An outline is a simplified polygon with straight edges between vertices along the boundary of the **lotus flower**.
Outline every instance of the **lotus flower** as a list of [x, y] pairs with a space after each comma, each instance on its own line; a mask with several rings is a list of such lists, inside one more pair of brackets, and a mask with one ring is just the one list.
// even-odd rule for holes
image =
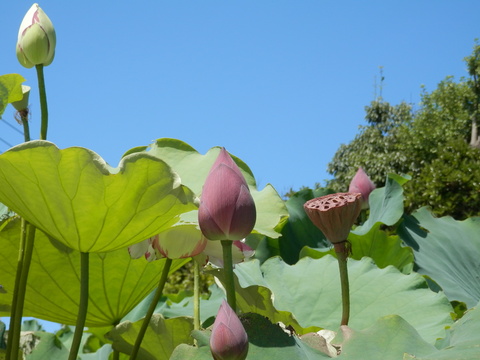
[[193, 225], [180, 225], [172, 227], [165, 231], [138, 244], [133, 245], [129, 247], [129, 252], [132, 258], [138, 258], [144, 254], [146, 259], [150, 261], [162, 258], [179, 259], [192, 257], [201, 253], [204, 249], [208, 241], [197, 227]]
[[357, 218], [361, 210], [361, 193], [336, 193], [309, 200], [303, 205], [306, 212], [313, 224], [319, 228], [330, 242], [334, 244], [344, 242], [347, 238], [352, 226]]
[[137, 259], [144, 256], [148, 262], [162, 258], [162, 257], [159, 253], [158, 257], [155, 250], [152, 245], [155, 238], [155, 236], [145, 240], [139, 243], [132, 245], [128, 247], [128, 251], [132, 259]]
[[[187, 248], [191, 250], [186, 252], [186, 248], [182, 246], [182, 241], [176, 241], [180, 238], [173, 236], [175, 232], [169, 232], [165, 237], [160, 234], [128, 247], [129, 253], [132, 259], [137, 259], [143, 256], [149, 262], [167, 257], [174, 259], [194, 257], [197, 262], [203, 266], [209, 263], [221, 268], [223, 267], [222, 248], [220, 242], [208, 241], [198, 230], [201, 241], [196, 242], [194, 246], [187, 244]], [[233, 241], [232, 256], [234, 264], [239, 263], [254, 255], [254, 250], [242, 241]], [[186, 241], [188, 234], [179, 236]], [[190, 239], [197, 238], [193, 233]], [[161, 239], [167, 239], [164, 241]]]
[[349, 193], [360, 193], [362, 196], [362, 209], [366, 209], [370, 206], [368, 200], [370, 194], [376, 187], [364, 170], [360, 167], [351, 181], [349, 187]]
[[56, 38], [55, 30], [51, 21], [42, 9], [35, 3], [27, 12], [20, 26], [16, 48], [17, 58], [23, 67], [30, 68], [36, 65], [42, 65], [46, 66], [52, 63], [55, 54]]
[[206, 179], [201, 196], [198, 217], [198, 222], [203, 233], [208, 240], [240, 240], [246, 237], [253, 229], [256, 219], [256, 210], [254, 201], [250, 193], [248, 185], [243, 175], [238, 167], [226, 150], [222, 148]]
[[210, 347], [214, 360], [242, 360], [246, 358], [248, 351], [248, 337], [242, 324], [235, 313], [225, 300], [224, 300], [221, 305], [214, 323], [210, 340]]
[[153, 242], [153, 248], [157, 250], [162, 256], [172, 259], [178, 259], [191, 257], [200, 254], [204, 249], [208, 241], [197, 227], [192, 225], [182, 225], [178, 226], [175, 226], [163, 232], [156, 236]]

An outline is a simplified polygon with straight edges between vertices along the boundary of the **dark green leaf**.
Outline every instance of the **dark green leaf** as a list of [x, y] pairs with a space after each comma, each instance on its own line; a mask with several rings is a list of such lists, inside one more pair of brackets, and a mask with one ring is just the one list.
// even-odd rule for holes
[[435, 218], [426, 208], [422, 208], [406, 219], [400, 228], [400, 233], [404, 241], [414, 249], [416, 263], [419, 267], [418, 271], [429, 276], [442, 287], [449, 299], [465, 302], [469, 308], [476, 305], [480, 299], [480, 242], [478, 241], [480, 232], [480, 217], [472, 218], [462, 221], [457, 221], [450, 217]]

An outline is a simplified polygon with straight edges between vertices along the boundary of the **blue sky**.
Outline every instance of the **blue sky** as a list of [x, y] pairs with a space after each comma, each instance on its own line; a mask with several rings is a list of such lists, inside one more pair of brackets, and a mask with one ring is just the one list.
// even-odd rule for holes
[[[422, 83], [430, 91], [449, 74], [458, 79], [466, 74], [463, 58], [471, 53], [475, 38], [480, 36], [480, 1], [280, 1], [115, 1], [80, 1], [46, 0], [39, 3], [54, 23], [57, 33], [56, 59], [45, 71], [50, 117], [48, 138], [60, 147], [79, 146], [91, 148], [115, 167], [124, 151], [135, 146], [148, 144], [157, 138], [170, 137], [181, 139], [202, 153], [219, 144], [246, 162], [255, 174], [260, 188], [269, 182], [281, 193], [330, 178], [325, 169], [340, 144], [351, 141], [364, 121], [364, 108], [375, 96], [375, 83], [382, 65], [385, 78], [383, 98], [394, 104], [404, 101], [418, 104]], [[32, 111], [32, 137], [38, 138], [40, 119], [35, 70], [22, 68], [17, 62], [14, 51], [19, 24], [33, 2], [18, 0], [2, 2], [0, 73], [21, 73], [33, 88], [30, 100]], [[22, 141], [22, 136], [0, 121], [0, 138], [14, 145]], [[13, 108], [9, 108], [2, 118], [20, 129], [13, 119]], [[9, 147], [0, 142], [0, 152]]]

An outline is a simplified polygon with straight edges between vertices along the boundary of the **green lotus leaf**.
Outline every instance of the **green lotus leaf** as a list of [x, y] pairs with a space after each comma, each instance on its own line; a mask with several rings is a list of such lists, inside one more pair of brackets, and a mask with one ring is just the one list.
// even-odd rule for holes
[[21, 100], [23, 97], [22, 87], [21, 84], [26, 81], [21, 75], [17, 74], [9, 74], [0, 76], [0, 117], [4, 112], [6, 107], [10, 103]]
[[[164, 264], [164, 260], [159, 260], [149, 263], [144, 259], [131, 260], [126, 248], [110, 252], [90, 254], [89, 300], [86, 326], [92, 327], [111, 326], [117, 323], [157, 286]], [[75, 325], [78, 313], [80, 286], [80, 253], [69, 248], [57, 241], [50, 239], [37, 228], [35, 239], [35, 246], [27, 284], [24, 315], [64, 324]], [[13, 294], [20, 229], [20, 219], [12, 219], [0, 233], [0, 245], [1, 283], [6, 292], [0, 293], [0, 315], [8, 316]], [[173, 260], [171, 273], [184, 264], [189, 260]]]
[[19, 145], [0, 155], [0, 201], [41, 230], [73, 249], [83, 252], [104, 252], [123, 248], [148, 238], [175, 224], [181, 213], [195, 209], [192, 192], [180, 184], [180, 179], [166, 163], [146, 153], [136, 153], [123, 158], [118, 168], [113, 169], [98, 155], [88, 149], [76, 147], [59, 150], [53, 143], [38, 140]]
[[404, 200], [402, 184], [406, 182], [409, 179], [393, 174], [388, 174], [385, 187], [376, 189], [370, 194], [369, 198], [370, 212], [369, 217], [363, 225], [355, 228], [352, 232], [358, 235], [363, 235], [369, 232], [374, 225], [379, 223], [391, 226], [396, 224], [402, 216], [404, 211], [403, 206], [403, 200]]
[[371, 228], [369, 232], [363, 235], [358, 235], [354, 232], [350, 232], [348, 239], [351, 242], [352, 258], [359, 260], [365, 256], [372, 258], [379, 268], [384, 268], [389, 265], [393, 265], [403, 273], [407, 274], [412, 273], [414, 261], [413, 250], [409, 247], [403, 246], [400, 238], [395, 235], [389, 235], [380, 229], [381, 225], [378, 223]]
[[450, 360], [455, 359], [470, 360], [474, 360], [478, 359], [480, 352], [480, 340], [479, 336], [480, 332], [480, 312], [477, 305], [475, 308], [470, 309], [464, 316], [447, 330], [447, 336], [443, 339], [437, 340], [436, 347], [441, 350], [434, 351], [426, 356], [413, 356], [407, 357], [404, 359], [435, 360]]
[[78, 354], [78, 360], [105, 360], [109, 359], [124, 360], [129, 360], [129, 356], [125, 354], [119, 353], [117, 357], [115, 357], [111, 354], [113, 351], [111, 344], [105, 344], [98, 350], [94, 353], [86, 353]]
[[[247, 359], [258, 360], [268, 360], [273, 359], [280, 360], [303, 359], [308, 360], [329, 359], [330, 357], [324, 353], [311, 347], [297, 336], [287, 334], [278, 324], [272, 324], [270, 320], [256, 313], [248, 313], [240, 316], [249, 340], [249, 349]], [[198, 341], [198, 347], [194, 347], [186, 345], [181, 345], [175, 349], [170, 360], [177, 360], [191, 359], [200, 360], [211, 360], [212, 356], [208, 345], [211, 332], [209, 329], [202, 331], [195, 331], [191, 334]]]
[[[211, 167], [219, 154], [220, 148], [216, 147], [212, 148], [204, 155], [202, 155], [189, 145], [179, 140], [164, 138], [156, 141], [146, 152], [146, 153], [164, 161], [174, 169], [180, 176], [183, 184], [192, 190], [196, 194], [200, 196], [204, 182]], [[288, 214], [284, 202], [273, 187], [269, 183], [263, 190], [258, 191], [254, 177], [249, 167], [237, 157], [233, 156], [232, 157], [241, 170], [247, 182], [256, 205], [257, 213], [257, 219], [253, 232], [268, 236], [272, 238], [276, 238], [280, 236], [279, 232], [284, 220]], [[127, 152], [127, 154], [138, 153], [142, 153], [143, 147], [138, 147]]]
[[406, 218], [399, 230], [399, 234], [406, 243], [414, 249], [415, 261], [419, 268], [418, 272], [431, 277], [443, 290], [450, 300], [458, 300], [466, 303], [468, 307], [475, 306], [480, 299], [480, 236], [480, 216], [461, 221], [457, 221], [450, 217], [435, 218], [426, 208], [421, 208], [411, 216]]
[[[381, 224], [377, 223], [371, 228], [369, 232], [363, 235], [358, 235], [351, 231], [348, 237], [351, 246], [351, 258], [359, 260], [365, 257], [371, 258], [379, 268], [384, 268], [390, 265], [394, 266], [403, 273], [408, 274], [412, 272], [414, 263], [413, 249], [403, 246], [400, 238], [395, 235], [388, 235], [385, 231], [381, 230]], [[315, 259], [328, 255], [336, 256], [334, 249], [332, 248], [313, 249], [305, 246], [300, 253], [301, 258], [308, 256]]]
[[278, 239], [276, 245], [279, 250], [278, 254], [289, 264], [293, 264], [298, 261], [301, 250], [306, 246], [313, 248], [323, 248], [331, 246], [331, 245], [323, 234], [312, 222], [307, 215], [303, 206], [306, 201], [331, 193], [328, 189], [318, 189], [314, 190], [308, 189], [304, 189], [295, 193], [286, 201], [286, 205], [289, 215], [288, 221], [282, 229], [282, 237]]
[[29, 353], [27, 359], [36, 360], [41, 360], [45, 359], [54, 360], [62, 360], [67, 359], [69, 354], [69, 350], [62, 343], [55, 334], [50, 333], [41, 331], [37, 331], [31, 335], [37, 338], [38, 343], [30, 354]]
[[[252, 312], [266, 317], [273, 323], [282, 323], [286, 326], [293, 329], [297, 334], [302, 335], [311, 332], [315, 332], [321, 329], [321, 328], [313, 326], [308, 328], [303, 328], [291, 313], [286, 311], [278, 311], [273, 304], [273, 297], [271, 290], [263, 286], [254, 285], [243, 288], [239, 285], [238, 278], [235, 277], [236, 304], [239, 311], [246, 313]], [[210, 271], [211, 274], [215, 276], [225, 285], [223, 269], [217, 269]]]
[[300, 252], [299, 256], [300, 258], [309, 257], [313, 259], [318, 259], [324, 256], [329, 255], [335, 257], [337, 256], [333, 247], [327, 248], [315, 249], [305, 246]]
[[[194, 301], [193, 296], [186, 296], [182, 299], [178, 301], [173, 301], [169, 298], [172, 294], [170, 296], [161, 298], [156, 307], [154, 312], [162, 314], [165, 318], [182, 317], [192, 317], [194, 313]], [[207, 299], [200, 298], [200, 319], [203, 324], [208, 318], [215, 317], [222, 302], [225, 298], [225, 292], [216, 285], [214, 284], [209, 287], [210, 297]], [[143, 300], [128, 314], [121, 320], [126, 321], [134, 322], [144, 317], [150, 305], [154, 294], [152, 293]]]
[[[423, 277], [416, 273], [405, 275], [392, 266], [381, 269], [375, 266], [368, 257], [358, 261], [349, 258], [348, 267], [350, 282], [351, 314], [349, 325], [356, 330], [362, 330], [372, 325], [378, 318], [389, 315], [399, 315], [411, 324], [427, 342], [432, 343], [438, 338], [444, 336], [444, 327], [453, 324], [450, 314], [452, 307], [443, 293], [435, 293], [429, 290]], [[275, 309], [291, 312], [303, 328], [313, 326], [334, 330], [340, 325], [341, 313], [341, 296], [338, 263], [334, 257], [328, 255], [319, 259], [303, 258], [296, 264], [292, 266], [286, 264], [279, 257], [270, 259], [260, 266], [259, 261], [250, 261], [236, 265], [235, 272], [242, 287], [257, 285], [268, 287], [272, 291]]]
[[421, 356], [429, 354], [436, 350], [434, 346], [424, 341], [415, 329], [411, 325], [398, 315], [390, 315], [379, 319], [371, 326], [361, 331], [351, 331], [347, 340], [342, 344], [342, 351], [338, 359], [365, 360], [395, 360], [402, 359], [404, 354], [415, 354], [415, 356]]
[[[138, 355], [138, 359], [151, 360], [168, 360], [176, 347], [181, 344], [193, 344], [193, 338], [189, 335], [193, 329], [193, 319], [183, 317], [168, 319], [165, 320], [161, 314], [153, 314], [141, 345]], [[112, 347], [116, 350], [130, 354], [137, 337], [140, 328], [144, 320], [140, 320], [133, 323], [129, 321], [122, 322], [106, 335], [113, 341]]]

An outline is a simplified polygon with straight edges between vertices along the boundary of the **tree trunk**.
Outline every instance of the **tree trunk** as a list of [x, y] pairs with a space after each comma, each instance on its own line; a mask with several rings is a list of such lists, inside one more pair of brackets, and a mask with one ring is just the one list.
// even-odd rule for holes
[[478, 135], [478, 129], [477, 124], [476, 117], [475, 114], [472, 118], [472, 128], [471, 137], [470, 146], [480, 149], [480, 138]]

